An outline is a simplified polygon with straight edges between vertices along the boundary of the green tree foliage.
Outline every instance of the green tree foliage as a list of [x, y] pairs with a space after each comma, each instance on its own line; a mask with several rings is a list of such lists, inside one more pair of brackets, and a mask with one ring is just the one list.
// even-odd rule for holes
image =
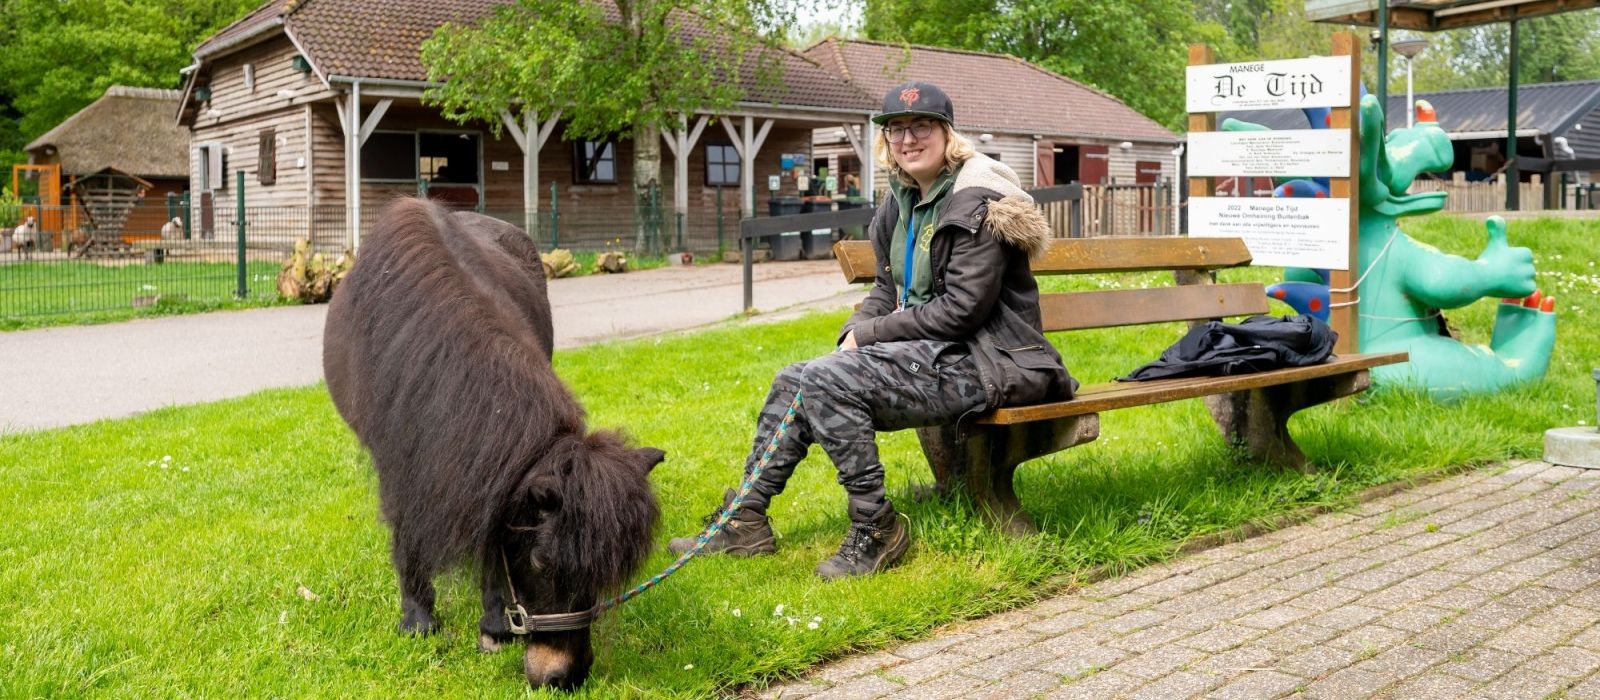
[[[1593, 79], [1600, 78], [1600, 11], [1584, 11], [1524, 20], [1519, 23], [1519, 80], [1522, 84]], [[1509, 24], [1500, 23], [1426, 36], [1434, 43], [1424, 55], [1433, 69], [1426, 72], [1419, 64], [1418, 89], [1435, 89], [1500, 86], [1507, 84], [1509, 61]]]
[[0, 117], [0, 164], [19, 160], [22, 146], [102, 95], [107, 87], [116, 84], [144, 87], [173, 88], [181, 83], [180, 69], [192, 62], [191, 50], [206, 37], [259, 5], [262, 0], [5, 0], [0, 3]]
[[872, 39], [998, 52], [1014, 55], [1109, 93], [1169, 128], [1181, 129], [1184, 121], [1183, 79], [1188, 43], [1203, 42], [1217, 46], [1222, 57], [1241, 54], [1227, 29], [1217, 21], [1199, 18], [1186, 0], [1151, 0], [1135, 3], [1094, 0], [1041, 0], [1025, 4], [992, 0], [866, 0], [865, 32]]
[[741, 83], [730, 76], [765, 74], [770, 80], [777, 65], [772, 54], [761, 51], [793, 23], [787, 8], [757, 0], [616, 0], [613, 5], [571, 0], [519, 0], [472, 24], [447, 24], [423, 45], [422, 61], [439, 87], [428, 90], [423, 101], [441, 108], [446, 117], [458, 121], [478, 120], [498, 127], [501, 112], [514, 105], [547, 116], [559, 111], [566, 124], [566, 138], [604, 138], [624, 132], [633, 136], [635, 189], [641, 198], [660, 181], [661, 126], [676, 125], [680, 115], [727, 109], [745, 95]]

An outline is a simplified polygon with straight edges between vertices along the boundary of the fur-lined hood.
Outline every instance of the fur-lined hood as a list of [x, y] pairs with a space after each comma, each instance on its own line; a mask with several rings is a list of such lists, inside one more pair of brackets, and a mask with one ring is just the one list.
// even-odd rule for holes
[[1050, 237], [1048, 223], [1029, 195], [1022, 188], [1019, 178], [1010, 167], [979, 152], [962, 165], [953, 186], [952, 195], [959, 195], [963, 190], [974, 189], [988, 190], [999, 196], [988, 202], [985, 220], [988, 230], [999, 240], [1020, 249], [1032, 259], [1043, 251]]

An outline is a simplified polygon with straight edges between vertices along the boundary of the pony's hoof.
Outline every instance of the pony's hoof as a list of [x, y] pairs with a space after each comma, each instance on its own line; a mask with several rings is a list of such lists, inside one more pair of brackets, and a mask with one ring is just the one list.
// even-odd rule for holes
[[431, 616], [417, 615], [408, 615], [396, 626], [401, 635], [416, 636], [427, 636], [436, 632], [440, 626]]
[[502, 644], [491, 636], [487, 634], [481, 633], [478, 639], [478, 649], [484, 653], [494, 653], [499, 652], [502, 648]]

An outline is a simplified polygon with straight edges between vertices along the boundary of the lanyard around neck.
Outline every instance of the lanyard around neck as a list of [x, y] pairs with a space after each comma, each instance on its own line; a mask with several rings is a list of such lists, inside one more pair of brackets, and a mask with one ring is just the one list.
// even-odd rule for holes
[[899, 307], [902, 310], [908, 307], [909, 299], [909, 291], [913, 276], [913, 258], [915, 249], [916, 223], [915, 204], [908, 216], [908, 224], [905, 237], [906, 241], [904, 259], [904, 265], [902, 271], [902, 292]]

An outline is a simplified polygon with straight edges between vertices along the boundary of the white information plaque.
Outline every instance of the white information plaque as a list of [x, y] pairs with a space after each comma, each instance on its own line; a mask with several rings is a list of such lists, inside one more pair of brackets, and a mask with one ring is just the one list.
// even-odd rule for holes
[[1189, 175], [1197, 177], [1226, 176], [1311, 177], [1350, 177], [1350, 131], [1345, 129], [1307, 130], [1232, 132], [1193, 132], [1189, 133]]
[[1252, 265], [1317, 268], [1340, 270], [1350, 269], [1348, 256], [1350, 217], [1349, 200], [1342, 198], [1268, 198], [1190, 197], [1189, 202], [1190, 237], [1237, 237], [1243, 239], [1252, 255]]
[[1308, 58], [1187, 67], [1186, 95], [1187, 111], [1193, 113], [1228, 111], [1322, 107], [1346, 107], [1351, 105], [1349, 57], [1314, 57]]

